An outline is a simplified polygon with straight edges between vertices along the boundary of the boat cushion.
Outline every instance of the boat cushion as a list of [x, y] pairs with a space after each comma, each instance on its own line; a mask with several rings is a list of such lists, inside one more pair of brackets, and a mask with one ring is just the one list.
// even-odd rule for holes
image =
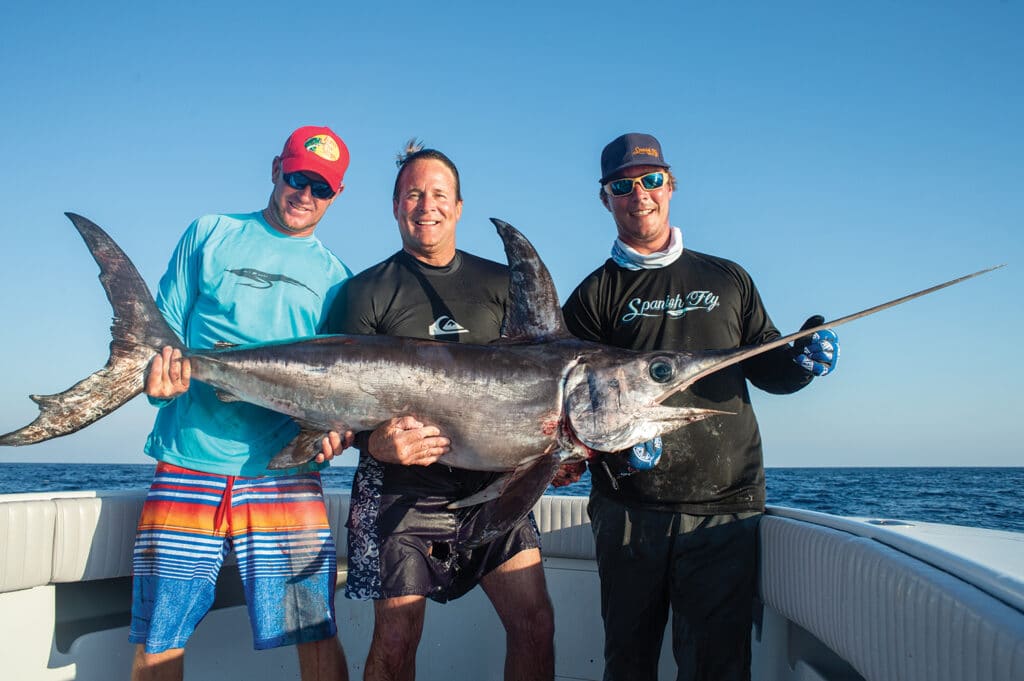
[[[54, 583], [75, 582], [129, 576], [136, 525], [146, 494], [145, 490], [124, 491], [7, 495], [0, 500], [0, 593]], [[586, 512], [587, 498], [544, 496], [534, 508], [544, 555], [566, 558], [591, 559], [594, 555], [593, 540]], [[348, 493], [329, 490], [326, 494], [327, 508], [341, 566], [347, 556], [347, 521], [349, 502]]]

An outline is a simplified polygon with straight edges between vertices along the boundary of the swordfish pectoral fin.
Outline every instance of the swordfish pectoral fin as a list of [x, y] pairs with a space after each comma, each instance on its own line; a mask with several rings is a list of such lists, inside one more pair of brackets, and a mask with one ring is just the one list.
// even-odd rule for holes
[[499, 498], [506, 486], [510, 484], [515, 471], [503, 474], [483, 489], [476, 493], [448, 504], [448, 509], [458, 509], [483, 504], [493, 500]]
[[297, 435], [283, 447], [281, 451], [273, 457], [267, 466], [267, 470], [283, 470], [296, 467], [311, 461], [322, 452], [322, 440], [328, 433], [321, 427], [295, 419], [300, 429]]
[[[322, 451], [321, 446], [322, 438], [327, 435], [326, 431], [314, 424], [308, 424], [294, 418], [300, 429], [297, 435], [283, 447], [281, 451], [276, 454], [267, 465], [267, 470], [286, 470], [300, 466], [312, 460]], [[224, 403], [234, 403], [245, 401], [232, 393], [219, 389], [215, 389], [214, 393], [218, 400]]]
[[479, 504], [477, 513], [468, 524], [472, 528], [470, 534], [460, 538], [467, 547], [474, 548], [484, 545], [506, 533], [520, 521], [527, 516], [547, 488], [562, 462], [557, 455], [544, 455], [504, 475], [479, 493], [449, 504], [449, 508], [461, 508]]

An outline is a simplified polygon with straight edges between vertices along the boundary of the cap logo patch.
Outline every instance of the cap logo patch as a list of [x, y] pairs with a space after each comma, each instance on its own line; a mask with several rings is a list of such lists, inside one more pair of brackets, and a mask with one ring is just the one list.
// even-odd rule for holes
[[650, 147], [645, 147], [635, 146], [632, 150], [632, 155], [645, 155], [652, 156], [659, 159], [659, 154], [656, 148]]
[[303, 143], [306, 150], [330, 162], [337, 161], [340, 157], [340, 151], [336, 142], [328, 135], [324, 134], [320, 134], [309, 138]]

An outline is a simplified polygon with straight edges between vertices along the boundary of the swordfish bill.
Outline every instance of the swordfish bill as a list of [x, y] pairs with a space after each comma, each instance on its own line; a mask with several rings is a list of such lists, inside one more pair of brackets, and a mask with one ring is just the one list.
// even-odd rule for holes
[[32, 397], [41, 412], [31, 424], [0, 437], [0, 445], [27, 445], [75, 432], [112, 412], [142, 391], [148, 362], [166, 345], [180, 348], [191, 364], [192, 379], [213, 386], [225, 399], [248, 402], [291, 416], [297, 424], [297, 434], [270, 463], [269, 469], [289, 469], [314, 458], [325, 431], [368, 431], [396, 416], [413, 415], [426, 424], [437, 426], [451, 441], [451, 451], [439, 460], [452, 467], [496, 473], [493, 483], [451, 506], [480, 506], [473, 536], [465, 538], [468, 545], [480, 545], [499, 535], [528, 514], [562, 463], [584, 460], [596, 451], [616, 452], [708, 417], [729, 418], [730, 412], [686, 399], [663, 403], [707, 375], [825, 328], [834, 327], [996, 269], [992, 267], [755, 347], [697, 352], [633, 351], [577, 339], [567, 332], [551, 275], [529, 241], [510, 224], [491, 218], [505, 247], [510, 273], [509, 301], [501, 339], [486, 346], [383, 336], [336, 335], [208, 350], [184, 348], [161, 315], [141, 276], [126, 255], [102, 229], [83, 216], [67, 213], [100, 267], [100, 280], [114, 311], [110, 356], [105, 367], [62, 393]]

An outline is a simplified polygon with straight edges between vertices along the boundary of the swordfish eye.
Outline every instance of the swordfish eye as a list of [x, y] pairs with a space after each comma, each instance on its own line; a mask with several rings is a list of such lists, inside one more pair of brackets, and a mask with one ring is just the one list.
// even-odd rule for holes
[[652, 379], [658, 383], [666, 383], [673, 379], [674, 371], [674, 366], [670, 361], [664, 358], [655, 358], [649, 365], [649, 372]]

